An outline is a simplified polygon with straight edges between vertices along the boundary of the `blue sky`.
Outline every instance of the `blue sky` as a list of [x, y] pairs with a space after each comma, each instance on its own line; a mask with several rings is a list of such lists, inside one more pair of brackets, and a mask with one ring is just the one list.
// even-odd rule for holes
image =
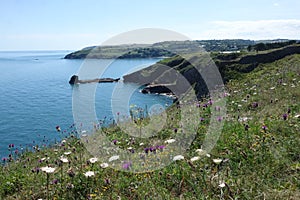
[[253, 0], [249, 1], [237, 0], [104, 0], [6, 0], [0, 0], [0, 50], [76, 50], [87, 46], [100, 44], [111, 37], [127, 31], [143, 28], [158, 28], [167, 29], [181, 33], [192, 39], [230, 39], [234, 38], [249, 39], [274, 39], [279, 38], [300, 39], [300, 14], [299, 10], [300, 0]]

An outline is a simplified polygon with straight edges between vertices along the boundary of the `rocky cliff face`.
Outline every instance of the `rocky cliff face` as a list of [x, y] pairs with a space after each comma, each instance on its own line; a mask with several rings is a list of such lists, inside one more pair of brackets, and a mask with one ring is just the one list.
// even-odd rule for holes
[[[147, 85], [147, 92], [152, 92], [159, 93], [157, 89], [158, 84], [162, 86], [167, 84], [170, 89], [175, 90], [180, 93], [187, 90], [186, 86], [182, 86], [182, 81], [179, 81], [180, 73], [196, 91], [198, 97], [208, 94], [208, 89], [203, 78], [197, 69], [195, 69], [191, 63], [179, 56], [174, 56], [176, 57], [166, 59], [147, 68], [124, 76], [124, 82], [132, 82], [144, 85]], [[259, 64], [270, 63], [283, 58], [289, 55], [296, 54], [300, 54], [300, 45], [293, 45], [271, 51], [259, 53], [252, 55], [244, 55], [233, 60], [214, 60], [222, 76], [224, 82], [225, 82], [231, 79], [238, 78], [241, 74], [250, 72], [256, 68]], [[192, 57], [194, 63], [204, 62], [200, 55]], [[161, 91], [165, 91], [167, 89], [161, 89]], [[174, 70], [178, 73], [175, 73], [171, 70]], [[155, 91], [150, 89], [155, 88]], [[199, 64], [203, 66], [203, 63]], [[152, 87], [154, 85], [157, 87]]]

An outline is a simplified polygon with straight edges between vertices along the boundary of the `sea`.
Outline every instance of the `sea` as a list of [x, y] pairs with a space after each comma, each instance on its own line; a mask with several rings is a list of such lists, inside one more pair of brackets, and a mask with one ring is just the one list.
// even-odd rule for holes
[[[156, 108], [157, 112], [160, 112], [169, 106], [173, 100], [169, 97], [161, 95], [149, 94], [142, 94], [140, 91], [143, 86], [130, 83], [123, 83], [122, 76], [155, 63], [160, 59], [118, 59], [114, 60], [104, 59], [94, 59], [88, 60], [81, 59], [75, 60], [63, 59], [63, 57], [72, 51], [2, 51], [0, 54], [0, 70], [1, 74], [0, 83], [0, 158], [8, 157], [9, 154], [20, 153], [26, 150], [32, 150], [33, 146], [39, 145], [40, 147], [50, 145], [62, 138], [67, 132], [77, 128], [79, 123], [82, 132], [89, 128], [91, 123], [100, 122], [97, 127], [106, 126], [119, 120], [120, 115], [124, 117], [129, 115], [130, 109], [141, 109], [147, 112], [147, 109]], [[79, 75], [79, 79], [108, 78], [121, 78], [120, 82], [106, 83], [96, 83], [80, 84], [72, 86], [68, 82], [70, 77], [75, 74]], [[61, 130], [59, 133], [57, 130], [58, 125]]]

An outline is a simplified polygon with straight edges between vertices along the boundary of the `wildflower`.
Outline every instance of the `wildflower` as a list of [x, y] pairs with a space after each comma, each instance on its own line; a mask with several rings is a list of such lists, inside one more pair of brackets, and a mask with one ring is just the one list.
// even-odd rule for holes
[[175, 142], [177, 140], [173, 139], [169, 139], [164, 142], [168, 144]]
[[258, 103], [257, 102], [253, 102], [255, 103], [252, 103], [252, 108], [257, 108], [258, 107]]
[[122, 163], [122, 168], [125, 169], [129, 169], [130, 168], [132, 163], [131, 162], [127, 162], [123, 164]]
[[300, 114], [296, 114], [298, 115], [295, 115], [295, 118], [300, 118]]
[[222, 117], [220, 116], [218, 116], [217, 119], [217, 121], [221, 122], [222, 121]]
[[61, 130], [60, 126], [56, 126], [56, 129], [59, 133]]
[[288, 116], [289, 115], [285, 113], [285, 114], [282, 115], [283, 119], [283, 120], [287, 120]]
[[113, 140], [113, 143], [116, 145], [118, 141], [117, 140]]
[[177, 133], [178, 129], [176, 128], [175, 127], [174, 132]]
[[46, 166], [46, 167], [39, 168], [44, 172], [49, 173], [53, 173], [54, 172], [56, 168], [54, 168]]
[[180, 155], [178, 155], [174, 157], [173, 160], [173, 161], [182, 160], [184, 159], [184, 156]]
[[266, 131], [267, 129], [267, 126], [265, 125], [262, 126], [263, 131], [267, 132]]
[[103, 168], [107, 168], [109, 166], [108, 163], [103, 163], [99, 165], [101, 166], [99, 167]]
[[213, 162], [218, 165], [219, 164], [222, 162], [222, 159], [213, 159]]
[[289, 107], [287, 113], [290, 114], [291, 113], [291, 109]]
[[200, 122], [203, 122], [205, 119], [201, 117], [200, 118]]
[[93, 164], [94, 163], [98, 161], [98, 158], [91, 158], [90, 157], [89, 162]]
[[144, 144], [145, 143], [140, 143], [139, 146], [143, 146]]
[[69, 162], [67, 158], [62, 157], [61, 156], [60, 161], [64, 163], [68, 163]]
[[209, 159], [211, 156], [210, 154], [206, 154], [206, 155]]
[[64, 152], [64, 155], [70, 155], [71, 154], [70, 150], [69, 152]]
[[193, 157], [190, 159], [192, 163], [193, 162], [199, 160], [201, 158], [198, 156], [194, 157]]
[[119, 155], [115, 155], [109, 158], [109, 162], [111, 162], [119, 159]]
[[52, 182], [52, 184], [57, 184], [58, 183], [58, 179], [54, 179]]
[[197, 149], [196, 151], [199, 155], [203, 155], [205, 151], [202, 149]]
[[220, 188], [223, 188], [227, 185], [223, 182], [218, 185]]
[[162, 150], [166, 147], [163, 145], [161, 145], [156, 148], [159, 149], [160, 151], [164, 151]]
[[95, 173], [92, 171], [88, 171], [84, 173], [85, 177], [90, 177], [95, 176]]
[[144, 148], [145, 153], [147, 153], [148, 155], [149, 149], [150, 148]]

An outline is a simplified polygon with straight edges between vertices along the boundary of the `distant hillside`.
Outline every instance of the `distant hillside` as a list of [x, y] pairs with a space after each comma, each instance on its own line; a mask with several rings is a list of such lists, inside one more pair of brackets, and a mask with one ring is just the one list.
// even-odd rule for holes
[[183, 41], [168, 41], [156, 43], [151, 45], [143, 44], [122, 45], [108, 46], [97, 46], [87, 47], [81, 50], [73, 52], [65, 56], [65, 59], [83, 59], [87, 58], [96, 59], [119, 58], [139, 58], [168, 57], [172, 56], [176, 54], [185, 54], [192, 53], [200, 48], [202, 48], [207, 51], [231, 51], [244, 50], [250, 45], [254, 45], [256, 42], [249, 40], [240, 40], [205, 40]]
[[[208, 90], [203, 79], [196, 69], [186, 60], [180, 56], [176, 56], [171, 58], [165, 59], [145, 69], [124, 76], [124, 82], [133, 82], [149, 86], [149, 92], [151, 92], [151, 84], [156, 86], [168, 84], [168, 88], [180, 88], [181, 86], [174, 81], [174, 77], [170, 76], [172, 70], [176, 70], [182, 74], [189, 82], [190, 85], [193, 85], [199, 97], [207, 94]], [[298, 44], [297, 44], [273, 50], [260, 52], [255, 54], [253, 53], [234, 53], [230, 54], [218, 53], [212, 53], [211, 56], [213, 60], [216, 64], [220, 72], [224, 82], [234, 79], [239, 79], [243, 73], [247, 73], [253, 70], [262, 64], [271, 63], [293, 54], [300, 54], [300, 45]], [[203, 57], [202, 53], [197, 55], [191, 55], [189, 60], [193, 60], [193, 62], [205, 67], [207, 61], [209, 63], [207, 56]], [[156, 93], [160, 93], [156, 89]]]

